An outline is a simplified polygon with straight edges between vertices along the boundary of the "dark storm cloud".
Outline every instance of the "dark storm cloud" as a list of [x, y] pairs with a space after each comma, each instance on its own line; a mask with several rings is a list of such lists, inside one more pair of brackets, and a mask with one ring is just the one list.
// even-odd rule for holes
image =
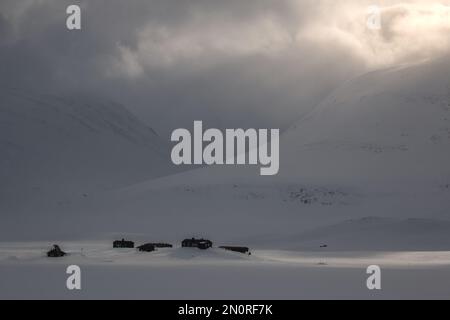
[[[383, 54], [372, 57], [374, 44], [366, 39], [361, 27], [364, 23], [364, 15], [353, 7], [357, 1], [343, 1], [346, 5], [338, 8], [330, 1], [288, 0], [281, 1], [265, 0], [198, 0], [182, 1], [104, 0], [82, 1], [40, 0], [4, 0], [0, 5], [0, 43], [1, 85], [58, 93], [90, 91], [123, 103], [164, 135], [177, 127], [191, 125], [193, 120], [204, 120], [209, 126], [228, 127], [284, 127], [311, 108], [342, 81], [364, 71], [375, 60], [381, 64], [388, 60]], [[70, 4], [79, 4], [82, 8], [82, 31], [68, 31], [65, 27], [66, 7]], [[355, 10], [353, 25], [345, 20], [350, 10]], [[396, 25], [392, 25], [389, 32], [397, 32]], [[402, 57], [401, 52], [391, 60], [396, 61]]]

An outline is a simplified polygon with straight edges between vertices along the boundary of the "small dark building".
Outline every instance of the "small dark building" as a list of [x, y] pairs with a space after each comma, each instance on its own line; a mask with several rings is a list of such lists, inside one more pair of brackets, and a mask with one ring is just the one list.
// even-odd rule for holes
[[232, 246], [220, 246], [219, 248], [226, 250], [237, 252], [244, 254], [250, 254], [250, 251], [248, 247]]
[[127, 241], [123, 239], [122, 240], [118, 240], [113, 242], [113, 247], [116, 248], [134, 248], [134, 242], [130, 241]]
[[203, 239], [197, 239], [193, 238], [191, 239], [186, 239], [182, 241], [182, 247], [196, 247], [204, 250], [212, 247], [213, 243], [209, 240]]
[[155, 251], [155, 246], [153, 244], [149, 243], [147, 244], [145, 244], [137, 247], [138, 250], [142, 252], [151, 252]]
[[58, 245], [54, 245], [52, 249], [51, 250], [47, 252], [47, 256], [50, 257], [63, 257], [67, 254], [66, 253], [62, 251]]

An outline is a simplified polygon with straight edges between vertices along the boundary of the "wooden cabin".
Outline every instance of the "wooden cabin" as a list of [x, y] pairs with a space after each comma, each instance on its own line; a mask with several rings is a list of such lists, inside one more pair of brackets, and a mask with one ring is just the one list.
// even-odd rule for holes
[[212, 247], [213, 244], [212, 241], [205, 239], [198, 239], [192, 238], [190, 239], [186, 239], [182, 241], [182, 247], [195, 247], [204, 250]]
[[113, 248], [134, 248], [134, 242], [130, 241], [127, 241], [123, 239], [121, 240], [117, 240], [113, 242]]

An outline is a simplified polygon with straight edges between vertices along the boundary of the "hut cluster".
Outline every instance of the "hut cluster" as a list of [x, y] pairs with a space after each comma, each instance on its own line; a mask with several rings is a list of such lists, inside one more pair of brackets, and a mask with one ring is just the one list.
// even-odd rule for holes
[[[191, 239], [186, 239], [181, 242], [181, 248], [197, 248], [202, 250], [206, 250], [213, 247], [213, 242], [207, 239], [203, 239], [189, 238]], [[172, 248], [173, 244], [157, 242], [159, 243], [147, 243], [137, 246], [136, 249], [141, 252], [151, 252], [156, 251], [157, 248]], [[220, 246], [217, 248], [249, 255], [251, 255], [249, 247], [232, 246]], [[119, 248], [117, 249], [128, 248], [135, 248], [135, 243], [132, 241], [121, 239], [113, 242], [113, 248]], [[62, 257], [66, 255], [66, 253], [62, 251], [58, 245], [54, 245], [52, 249], [46, 253], [48, 257]]]

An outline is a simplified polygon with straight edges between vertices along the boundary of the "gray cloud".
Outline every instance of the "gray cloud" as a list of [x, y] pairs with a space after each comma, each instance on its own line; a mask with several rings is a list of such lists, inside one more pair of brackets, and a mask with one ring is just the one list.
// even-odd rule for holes
[[[162, 134], [167, 135], [173, 128], [190, 125], [194, 119], [204, 120], [208, 125], [220, 127], [285, 127], [312, 107], [341, 82], [371, 68], [428, 57], [447, 52], [448, 25], [442, 17], [448, 15], [447, 6], [424, 7], [424, 1], [383, 1], [384, 29], [378, 34], [369, 33], [365, 26], [365, 8], [371, 2], [357, 1], [343, 1], [336, 5], [334, 1], [290, 0], [275, 1], [269, 0], [230, 1], [207, 0], [173, 1], [110, 0], [82, 1], [32, 0], [18, 1], [6, 0], [0, 4], [0, 43], [1, 85], [58, 93], [89, 91], [123, 103]], [[66, 6], [77, 2], [82, 6], [83, 30], [78, 33], [65, 30]], [[410, 26], [430, 14], [437, 19], [435, 23], [423, 23], [420, 30], [421, 42], [412, 48], [406, 44], [414, 34]]]

